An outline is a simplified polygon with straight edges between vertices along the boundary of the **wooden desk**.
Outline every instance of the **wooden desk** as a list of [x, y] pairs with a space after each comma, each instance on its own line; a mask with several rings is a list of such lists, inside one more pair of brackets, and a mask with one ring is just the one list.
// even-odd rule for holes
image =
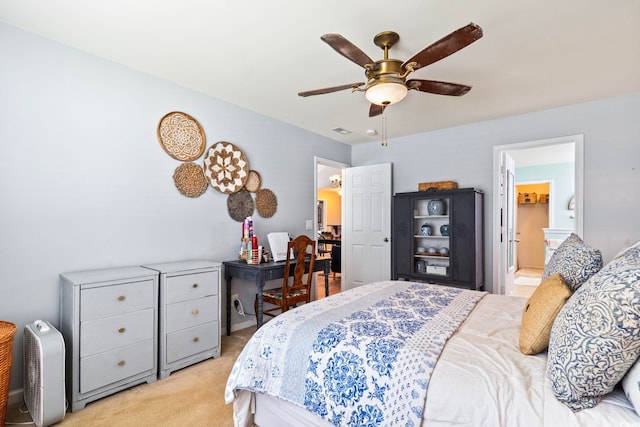
[[[232, 278], [254, 280], [257, 290], [258, 301], [257, 324], [258, 328], [262, 326], [263, 322], [263, 306], [262, 293], [266, 281], [280, 279], [284, 278], [284, 271], [286, 261], [270, 262], [258, 264], [248, 264], [243, 260], [223, 261], [226, 284], [226, 332], [228, 337], [231, 332], [231, 286]], [[313, 272], [323, 271], [325, 275], [325, 296], [329, 296], [329, 282], [330, 264], [331, 258], [326, 257], [324, 258], [315, 258]], [[295, 265], [295, 261], [291, 261], [289, 276], [293, 275]]]

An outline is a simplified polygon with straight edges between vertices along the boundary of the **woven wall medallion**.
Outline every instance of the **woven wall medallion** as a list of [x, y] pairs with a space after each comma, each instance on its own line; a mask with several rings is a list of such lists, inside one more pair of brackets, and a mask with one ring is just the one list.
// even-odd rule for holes
[[170, 112], [160, 120], [157, 131], [157, 135], [160, 143], [164, 150], [173, 158], [180, 161], [192, 161], [198, 159], [204, 151], [206, 142], [204, 132], [198, 121], [186, 113], [180, 112]]
[[256, 194], [256, 200], [255, 202], [258, 213], [264, 218], [268, 218], [272, 217], [275, 213], [277, 209], [277, 199], [275, 194], [271, 190], [267, 189], [260, 189]]
[[245, 187], [249, 192], [253, 192], [253, 193], [257, 192], [260, 188], [261, 184], [261, 178], [258, 172], [254, 170], [250, 170], [249, 173], [247, 181], [245, 185]]
[[229, 195], [227, 199], [227, 206], [230, 217], [236, 221], [241, 222], [247, 217], [253, 215], [254, 209], [255, 207], [253, 199], [251, 195], [247, 190], [243, 188], [237, 192]]
[[193, 198], [198, 197], [204, 193], [208, 187], [208, 181], [202, 169], [199, 165], [190, 162], [181, 164], [176, 168], [173, 176], [175, 185], [180, 193], [187, 197]]
[[219, 192], [227, 194], [231, 194], [236, 192], [243, 188], [247, 181], [249, 173], [249, 165], [245, 155], [240, 149], [233, 144], [225, 141], [221, 141], [216, 143], [207, 150], [204, 159], [204, 169], [205, 175], [209, 180], [211, 186]]

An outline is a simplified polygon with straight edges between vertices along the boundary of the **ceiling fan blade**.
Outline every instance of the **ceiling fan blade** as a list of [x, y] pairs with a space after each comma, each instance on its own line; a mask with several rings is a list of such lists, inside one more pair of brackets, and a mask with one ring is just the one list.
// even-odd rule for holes
[[367, 64], [372, 64], [376, 61], [374, 61], [360, 49], [345, 38], [339, 34], [326, 34], [320, 37], [325, 42], [330, 45], [333, 49], [346, 58], [360, 66], [363, 67]]
[[355, 82], [357, 83], [348, 84], [332, 87], [320, 89], [306, 91], [297, 93], [299, 96], [304, 97], [315, 95], [330, 93], [339, 91], [351, 88], [356, 88], [365, 84], [364, 82]]
[[412, 79], [407, 81], [406, 83], [409, 88], [424, 92], [442, 95], [457, 96], [461, 96], [467, 93], [472, 87], [460, 84], [439, 81], [429, 80]]
[[385, 106], [374, 104], [372, 103], [370, 107], [369, 113], [369, 117], [374, 117], [382, 114], [385, 108]]
[[406, 65], [412, 62], [416, 62], [417, 66], [412, 67], [416, 70], [422, 67], [429, 65], [446, 57], [460, 50], [482, 37], [483, 33], [481, 27], [473, 23], [468, 24], [468, 25], [457, 30], [428, 46], [403, 63], [401, 68], [406, 69]]

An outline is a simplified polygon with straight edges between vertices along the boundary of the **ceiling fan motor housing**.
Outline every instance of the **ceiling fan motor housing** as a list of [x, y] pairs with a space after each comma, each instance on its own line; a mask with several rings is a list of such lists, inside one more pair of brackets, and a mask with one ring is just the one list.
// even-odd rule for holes
[[405, 76], [402, 75], [402, 61], [394, 59], [384, 59], [375, 62], [374, 67], [367, 68], [366, 75], [368, 79], [367, 85], [365, 89], [365, 95], [368, 101], [374, 104], [384, 106], [390, 105], [401, 101], [406, 95], [408, 91], [405, 82]]

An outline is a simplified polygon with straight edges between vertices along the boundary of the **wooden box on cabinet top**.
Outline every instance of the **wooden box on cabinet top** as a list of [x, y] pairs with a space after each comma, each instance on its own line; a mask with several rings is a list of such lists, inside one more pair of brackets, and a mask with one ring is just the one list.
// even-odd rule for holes
[[144, 265], [144, 267], [160, 273], [159, 369], [159, 378], [164, 378], [174, 371], [209, 358], [220, 356], [221, 321], [220, 316], [220, 273], [221, 263], [195, 260]]
[[72, 412], [84, 408], [87, 403], [140, 383], [153, 382], [157, 379], [158, 297], [158, 273], [139, 267], [118, 268], [65, 273], [61, 274], [62, 288], [60, 325], [66, 348], [66, 381], [67, 395]]

